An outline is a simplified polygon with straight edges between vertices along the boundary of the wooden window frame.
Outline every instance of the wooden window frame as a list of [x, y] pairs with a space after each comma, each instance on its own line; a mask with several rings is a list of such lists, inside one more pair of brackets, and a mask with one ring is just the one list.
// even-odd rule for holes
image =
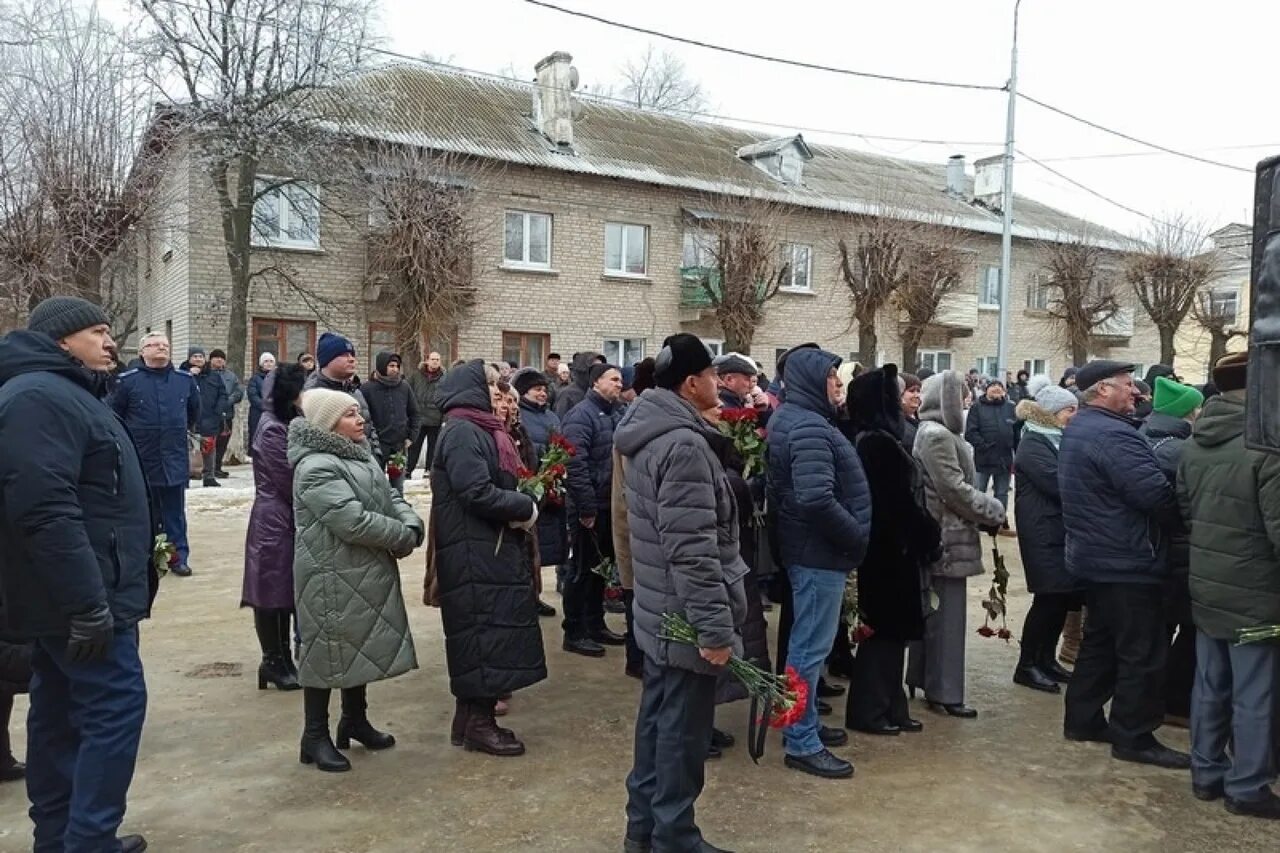
[[[519, 346], [520, 356], [516, 360], [521, 367], [532, 366], [541, 370], [545, 362], [546, 355], [551, 351], [551, 335], [547, 333], [532, 332], [511, 330], [502, 330], [501, 335], [501, 346], [500, 351], [504, 360], [507, 356], [508, 344], [508, 336], [520, 336]], [[537, 360], [529, 360], [530, 353], [527, 341], [535, 338], [541, 340], [542, 348]]]
[[[308, 327], [308, 353], [315, 355], [317, 335], [316, 321], [291, 318], [263, 317], [252, 317], [251, 332], [252, 351], [250, 354], [253, 360], [252, 366], [255, 370], [259, 354], [257, 344], [260, 339], [267, 336], [258, 333], [260, 324], [275, 324], [279, 327], [285, 327], [289, 325], [304, 325]], [[286, 331], [281, 330], [275, 335], [276, 345], [271, 351], [278, 363], [295, 362], [300, 353], [286, 352], [288, 336]]]

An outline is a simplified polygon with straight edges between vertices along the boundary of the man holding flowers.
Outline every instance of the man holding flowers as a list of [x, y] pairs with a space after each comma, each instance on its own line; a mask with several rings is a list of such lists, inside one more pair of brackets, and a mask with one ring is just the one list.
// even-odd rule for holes
[[[715, 434], [698, 413], [717, 404], [717, 384], [710, 351], [695, 335], [679, 334], [668, 338], [656, 359], [655, 387], [644, 392], [628, 409], [614, 435], [621, 458], [634, 579], [635, 638], [644, 654], [643, 691], [636, 725], [634, 766], [629, 776], [625, 851], [717, 851], [703, 839], [694, 819], [694, 804], [704, 784], [704, 763], [712, 729], [717, 676], [740, 644], [738, 628], [746, 617], [745, 565], [739, 555], [737, 508], [723, 468], [708, 439]], [[666, 638], [663, 617], [682, 616], [696, 633], [697, 646]]]

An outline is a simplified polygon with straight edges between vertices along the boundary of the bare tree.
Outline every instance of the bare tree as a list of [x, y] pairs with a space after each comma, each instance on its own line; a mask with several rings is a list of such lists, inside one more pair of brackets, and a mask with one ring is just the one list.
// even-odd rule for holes
[[103, 305], [112, 317], [115, 335], [126, 339], [136, 325], [136, 268], [125, 262], [110, 263], [110, 256], [144, 212], [154, 185], [150, 150], [137, 148], [144, 122], [141, 79], [126, 54], [120, 34], [91, 8], [84, 8], [70, 0], [33, 0], [6, 8], [0, 19], [0, 280], [8, 323], [18, 323], [38, 301], [55, 294], [74, 294]]
[[1152, 222], [1142, 239], [1142, 247], [1130, 254], [1125, 264], [1125, 276], [1140, 304], [1156, 326], [1161, 342], [1160, 363], [1172, 365], [1176, 354], [1175, 340], [1177, 331], [1188, 315], [1202, 290], [1219, 272], [1215, 253], [1205, 251], [1207, 240], [1207, 228], [1184, 215], [1176, 215], [1163, 222]]
[[900, 330], [903, 370], [911, 370], [918, 364], [919, 348], [925, 334], [935, 325], [945, 298], [963, 289], [971, 264], [969, 253], [965, 249], [967, 239], [964, 232], [949, 225], [922, 224], [912, 228], [910, 237], [904, 240], [903, 274], [894, 293], [893, 300], [902, 315]]
[[844, 235], [838, 235], [836, 242], [842, 279], [849, 291], [851, 304], [851, 327], [856, 322], [858, 329], [858, 360], [865, 365], [875, 364], [878, 351], [877, 318], [884, 307], [888, 305], [909, 272], [908, 245], [911, 239], [912, 224], [887, 216], [859, 216], [852, 219], [851, 228], [855, 235], [852, 246]]
[[637, 106], [661, 111], [700, 112], [708, 106], [707, 96], [700, 83], [691, 79], [683, 60], [668, 51], [656, 49], [651, 43], [640, 56], [626, 61], [621, 69], [620, 96]]
[[[138, 43], [138, 53], [154, 58], [150, 71], [153, 84], [187, 123], [217, 198], [231, 283], [227, 353], [230, 364], [244, 368], [248, 334], [248, 302], [254, 281], [271, 280], [291, 290], [315, 311], [325, 297], [308, 289], [287, 263], [270, 263], [255, 269], [251, 259], [255, 204], [265, 196], [290, 186], [306, 191], [318, 205], [323, 194], [310, 192], [334, 176], [347, 182], [353, 155], [333, 126], [361, 107], [328, 92], [365, 66], [373, 40], [369, 31], [376, 0], [308, 0], [289, 4], [275, 0], [138, 0], [150, 25]], [[264, 163], [284, 180], [261, 180]]]
[[1206, 368], [1209, 373], [1218, 360], [1227, 354], [1230, 341], [1236, 338], [1246, 338], [1249, 330], [1238, 328], [1238, 306], [1230, 305], [1227, 301], [1217, 297], [1211, 289], [1203, 290], [1194, 302], [1191, 311], [1194, 320], [1210, 336], [1210, 346]]
[[705, 221], [702, 248], [707, 256], [699, 265], [685, 270], [686, 282], [692, 286], [694, 301], [704, 301], [712, 307], [724, 334], [727, 349], [749, 355], [755, 332], [764, 319], [764, 306], [790, 278], [791, 263], [778, 236], [785, 231], [788, 210], [781, 204], [763, 199], [716, 196], [707, 200], [715, 215]]
[[452, 337], [476, 302], [475, 271], [477, 252], [485, 237], [485, 223], [492, 219], [475, 214], [475, 184], [486, 168], [453, 155], [432, 153], [423, 149], [383, 146], [371, 151], [368, 171], [372, 177], [371, 198], [375, 221], [370, 233], [367, 284], [389, 291], [395, 307], [397, 322], [397, 344], [406, 357], [416, 360], [422, 355], [422, 341], [437, 336]]
[[1095, 332], [1113, 319], [1121, 307], [1114, 291], [1114, 283], [1102, 274], [1100, 264], [1104, 251], [1082, 237], [1070, 241], [1047, 243], [1041, 249], [1041, 262], [1044, 285], [1049, 290], [1048, 311], [1051, 318], [1056, 322], [1071, 353], [1072, 363], [1082, 365], [1087, 361]]

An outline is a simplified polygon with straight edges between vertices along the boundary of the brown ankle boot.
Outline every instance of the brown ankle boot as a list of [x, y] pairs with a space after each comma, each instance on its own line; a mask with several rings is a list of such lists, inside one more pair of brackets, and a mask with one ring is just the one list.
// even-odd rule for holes
[[465, 699], [455, 699], [455, 712], [452, 722], [450, 741], [453, 746], [463, 746], [464, 738], [470, 713], [470, 705]]
[[478, 751], [501, 757], [510, 757], [522, 755], [525, 751], [524, 744], [512, 735], [508, 736], [497, 726], [493, 712], [494, 700], [471, 703], [470, 714], [467, 720], [463, 740], [463, 747], [468, 751]]
[[1058, 656], [1061, 663], [1073, 667], [1077, 658], [1083, 634], [1083, 609], [1081, 610], [1068, 612], [1062, 633], [1062, 642], [1060, 651]]

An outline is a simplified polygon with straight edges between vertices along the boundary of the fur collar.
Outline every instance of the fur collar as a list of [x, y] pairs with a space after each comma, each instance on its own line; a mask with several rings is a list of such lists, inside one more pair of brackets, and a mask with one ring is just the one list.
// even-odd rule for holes
[[290, 463], [294, 465], [307, 455], [323, 453], [354, 461], [368, 462], [372, 457], [366, 444], [358, 444], [332, 432], [321, 430], [302, 417], [297, 417], [289, 424], [288, 455]]
[[1061, 431], [1061, 427], [1054, 416], [1030, 399], [1026, 399], [1019, 402], [1016, 408], [1016, 417], [1020, 420], [1051, 430]]

